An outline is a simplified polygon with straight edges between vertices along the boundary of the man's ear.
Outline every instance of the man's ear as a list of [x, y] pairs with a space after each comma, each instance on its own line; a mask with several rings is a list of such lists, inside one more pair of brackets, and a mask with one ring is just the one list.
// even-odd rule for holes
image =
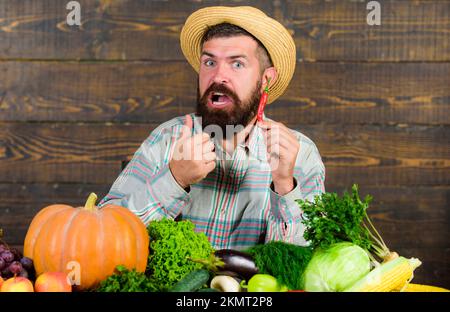
[[269, 87], [270, 88], [275, 82], [278, 76], [278, 75], [277, 71], [275, 67], [269, 67], [267, 68], [266, 68], [263, 74], [262, 81], [262, 86], [261, 92], [263, 91], [268, 84], [269, 79], [270, 80]]

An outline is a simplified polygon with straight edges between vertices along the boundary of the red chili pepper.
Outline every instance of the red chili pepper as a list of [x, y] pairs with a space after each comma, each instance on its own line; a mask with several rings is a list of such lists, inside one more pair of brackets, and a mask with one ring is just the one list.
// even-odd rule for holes
[[257, 114], [257, 121], [262, 121], [264, 109], [267, 102], [268, 94], [269, 89], [268, 89], [270, 81], [270, 79], [269, 77], [267, 84], [267, 85], [264, 90], [259, 103]]

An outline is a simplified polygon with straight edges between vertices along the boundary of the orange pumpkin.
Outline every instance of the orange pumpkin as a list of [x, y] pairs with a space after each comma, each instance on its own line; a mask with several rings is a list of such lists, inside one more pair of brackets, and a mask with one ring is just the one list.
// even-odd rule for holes
[[75, 208], [67, 205], [58, 204], [49, 206], [43, 209], [34, 217], [26, 235], [24, 245], [24, 255], [33, 259], [37, 276], [45, 272], [65, 272], [72, 275], [72, 281], [79, 282], [78, 289], [88, 289], [94, 287], [112, 273], [117, 265], [123, 265], [130, 269], [134, 268], [140, 272], [145, 272], [148, 256], [149, 238], [145, 226], [140, 219], [129, 210], [123, 207], [114, 205], [106, 205], [99, 209], [95, 205], [97, 198], [95, 194], [91, 193], [84, 207]]

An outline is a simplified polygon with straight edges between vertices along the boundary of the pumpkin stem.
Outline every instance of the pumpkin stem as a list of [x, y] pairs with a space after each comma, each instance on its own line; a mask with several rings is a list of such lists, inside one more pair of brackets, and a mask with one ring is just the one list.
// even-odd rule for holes
[[97, 195], [94, 193], [90, 193], [90, 194], [86, 202], [84, 209], [89, 211], [94, 212], [97, 210], [95, 205], [97, 200]]

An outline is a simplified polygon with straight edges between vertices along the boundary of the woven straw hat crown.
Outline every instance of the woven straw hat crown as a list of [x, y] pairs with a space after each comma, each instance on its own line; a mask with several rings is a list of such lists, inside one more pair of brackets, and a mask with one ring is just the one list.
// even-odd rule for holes
[[181, 49], [187, 60], [197, 73], [199, 72], [201, 52], [201, 40], [208, 27], [223, 23], [229, 23], [241, 27], [258, 39], [264, 46], [267, 50], [277, 71], [278, 75], [277, 79], [269, 88], [268, 104], [272, 102], [284, 93], [294, 73], [296, 62], [296, 49], [294, 40], [286, 28], [279, 22], [269, 17], [264, 13], [256, 8], [248, 6], [230, 7], [220, 6], [213, 6], [200, 9], [191, 14], [186, 21], [182, 29], [180, 37]]

